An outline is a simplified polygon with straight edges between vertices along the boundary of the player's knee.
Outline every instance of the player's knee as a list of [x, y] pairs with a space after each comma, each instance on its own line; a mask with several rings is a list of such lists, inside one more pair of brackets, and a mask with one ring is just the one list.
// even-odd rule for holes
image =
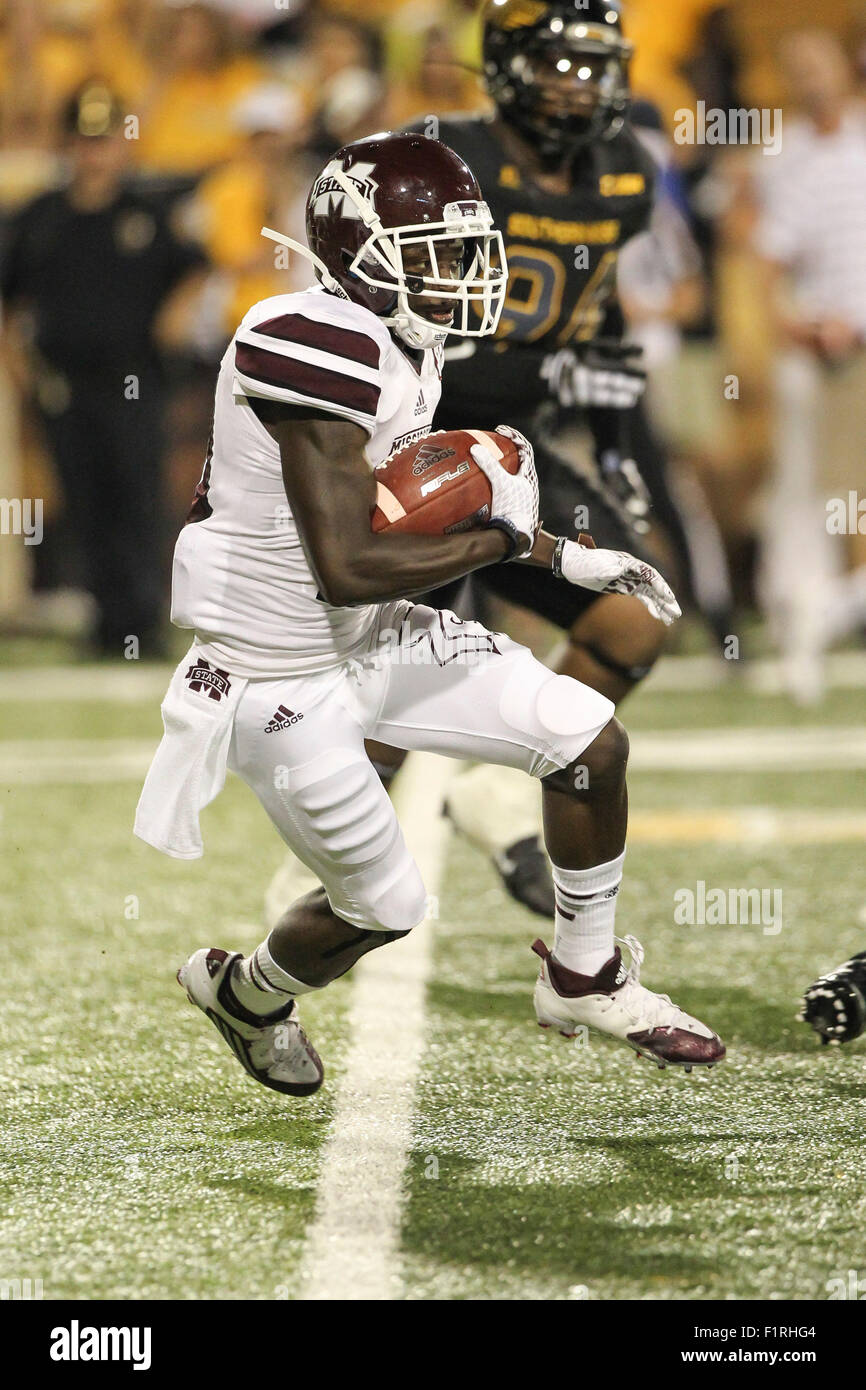
[[619, 720], [614, 715], [580, 757], [580, 762], [588, 770], [588, 785], [592, 786], [593, 782], [617, 780], [624, 775], [629, 753], [629, 740], [627, 732]]
[[423, 922], [427, 912], [427, 897], [424, 883], [417, 865], [412, 860], [399, 877], [368, 904], [366, 926], [371, 929], [391, 934], [404, 934]]

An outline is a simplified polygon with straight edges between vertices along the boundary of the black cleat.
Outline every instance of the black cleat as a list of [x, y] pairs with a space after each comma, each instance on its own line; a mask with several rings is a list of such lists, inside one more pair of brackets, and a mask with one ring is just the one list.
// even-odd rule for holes
[[548, 860], [538, 836], [531, 836], [515, 843], [492, 860], [509, 895], [531, 911], [550, 920], [555, 916], [554, 888]]
[[823, 1044], [848, 1042], [858, 1037], [866, 1027], [866, 952], [861, 952], [834, 970], [823, 976], [808, 988], [804, 995], [798, 1019], [806, 1022], [820, 1035]]

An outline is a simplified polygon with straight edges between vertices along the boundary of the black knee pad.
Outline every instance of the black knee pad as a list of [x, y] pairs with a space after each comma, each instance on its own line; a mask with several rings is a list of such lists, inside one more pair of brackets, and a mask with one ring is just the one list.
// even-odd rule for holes
[[568, 639], [571, 645], [583, 648], [599, 664], [616, 676], [633, 684], [637, 684], [647, 676], [654, 667], [657, 657], [647, 664], [628, 666], [615, 661], [593, 644], [583, 640], [575, 641], [570, 635]]

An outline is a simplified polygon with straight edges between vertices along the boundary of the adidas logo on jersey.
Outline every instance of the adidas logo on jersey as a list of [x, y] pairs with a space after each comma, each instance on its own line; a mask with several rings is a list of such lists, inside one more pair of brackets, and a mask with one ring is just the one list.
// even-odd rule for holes
[[415, 407], [414, 414], [416, 418], [426, 413], [426, 407], [423, 389], [419, 392], [419, 397]]
[[269, 733], [283, 730], [298, 722], [304, 717], [302, 713], [297, 713], [293, 712], [281, 704], [265, 728], [264, 732]]

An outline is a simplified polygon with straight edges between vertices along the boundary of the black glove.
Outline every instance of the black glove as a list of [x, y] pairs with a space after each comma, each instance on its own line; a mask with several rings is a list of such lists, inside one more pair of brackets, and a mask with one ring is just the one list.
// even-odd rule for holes
[[617, 450], [611, 449], [602, 452], [599, 458], [599, 467], [605, 496], [609, 498], [617, 510], [624, 515], [632, 530], [643, 535], [650, 530], [649, 515], [651, 504], [650, 494], [633, 458], [622, 458]]

